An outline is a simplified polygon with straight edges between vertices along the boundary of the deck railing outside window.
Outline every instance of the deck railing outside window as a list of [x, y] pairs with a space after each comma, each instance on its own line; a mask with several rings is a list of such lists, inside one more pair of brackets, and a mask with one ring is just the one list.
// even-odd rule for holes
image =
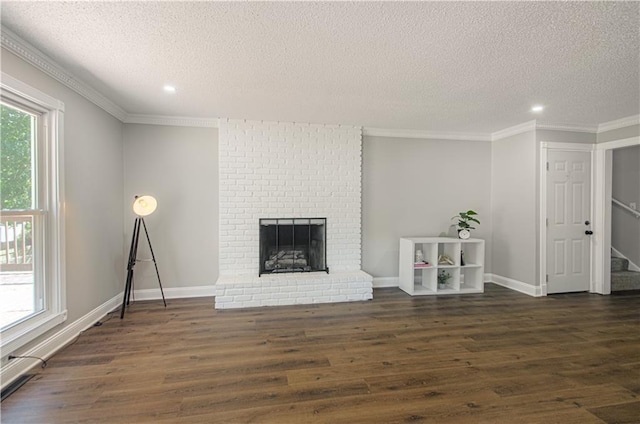
[[0, 219], [0, 265], [3, 271], [32, 271], [33, 267], [33, 232], [34, 216], [39, 212], [35, 211], [2, 211]]

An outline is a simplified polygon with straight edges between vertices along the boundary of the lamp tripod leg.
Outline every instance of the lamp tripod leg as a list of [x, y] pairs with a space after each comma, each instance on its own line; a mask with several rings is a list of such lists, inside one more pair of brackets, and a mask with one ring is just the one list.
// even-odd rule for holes
[[158, 269], [157, 264], [149, 236], [144, 218], [140, 218], [141, 221], [144, 228], [145, 233], [149, 246], [152, 258], [155, 268], [158, 279], [160, 289], [163, 301], [165, 308], [167, 306], [162, 286]]
[[134, 225], [134, 228], [132, 238], [127, 268], [127, 278], [126, 280], [122, 306], [121, 311], [120, 318], [123, 319], [125, 312], [126, 306], [129, 305], [133, 282], [134, 268], [136, 262], [138, 242], [140, 229], [140, 218], [136, 218]]

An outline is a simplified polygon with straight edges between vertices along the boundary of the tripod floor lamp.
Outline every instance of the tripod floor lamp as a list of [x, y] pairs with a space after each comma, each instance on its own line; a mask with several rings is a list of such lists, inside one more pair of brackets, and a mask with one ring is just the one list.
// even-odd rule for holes
[[146, 195], [144, 196], [135, 196], [133, 206], [133, 211], [137, 216], [135, 220], [127, 268], [127, 275], [122, 306], [120, 318], [123, 319], [126, 307], [129, 305], [133, 285], [134, 269], [136, 262], [141, 261], [137, 259], [137, 251], [141, 227], [143, 228], [146, 236], [157, 276], [160, 289], [164, 305], [166, 309], [166, 303], [155, 257], [151, 244], [144, 218], [154, 212], [157, 206], [157, 202], [155, 198], [151, 196]]

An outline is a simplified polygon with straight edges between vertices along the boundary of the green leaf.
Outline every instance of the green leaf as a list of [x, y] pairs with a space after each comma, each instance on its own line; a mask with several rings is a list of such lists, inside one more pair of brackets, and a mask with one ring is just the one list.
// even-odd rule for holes
[[32, 116], [3, 104], [0, 108], [1, 123], [0, 128], [0, 189], [2, 209], [27, 209], [32, 207], [31, 193], [32, 189], [31, 152], [31, 126]]

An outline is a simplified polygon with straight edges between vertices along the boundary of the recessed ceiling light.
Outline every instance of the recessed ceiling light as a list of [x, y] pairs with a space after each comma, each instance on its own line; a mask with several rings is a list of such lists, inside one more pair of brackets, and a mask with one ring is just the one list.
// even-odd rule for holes
[[539, 112], [543, 111], [544, 107], [545, 106], [539, 105], [534, 105], [531, 109], [532, 112]]
[[173, 86], [169, 85], [165, 85], [163, 88], [165, 92], [170, 93], [174, 93], [176, 92], [176, 88]]

